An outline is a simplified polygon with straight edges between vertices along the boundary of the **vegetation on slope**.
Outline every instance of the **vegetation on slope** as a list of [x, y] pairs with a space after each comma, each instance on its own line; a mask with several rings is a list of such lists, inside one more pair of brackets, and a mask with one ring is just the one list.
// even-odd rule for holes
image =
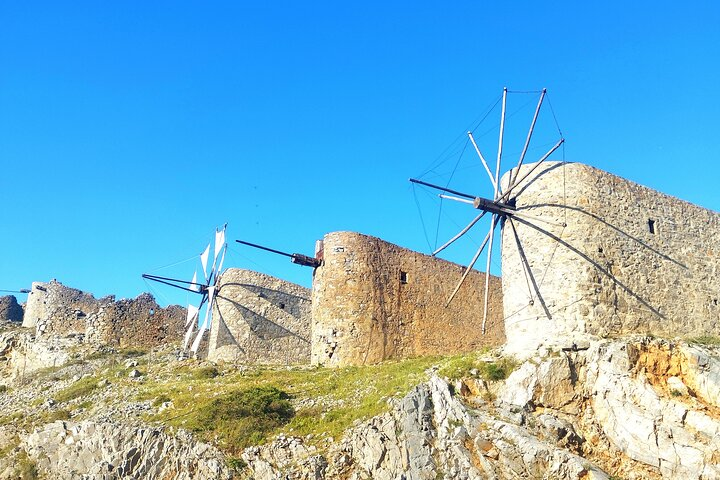
[[[511, 362], [479, 352], [445, 357], [422, 357], [373, 365], [336, 368], [301, 366], [286, 367], [217, 365], [193, 360], [178, 361], [173, 350], [162, 351], [106, 351], [80, 356], [69, 365], [37, 372], [31, 382], [15, 388], [19, 397], [34, 399], [24, 404], [7, 399], [13, 407], [0, 418], [0, 424], [11, 424], [26, 431], [55, 420], [80, 420], [97, 417], [136, 420], [192, 431], [201, 439], [215, 445], [235, 458], [247, 446], [263, 443], [278, 434], [304, 436], [307, 443], [323, 448], [355, 423], [389, 410], [388, 399], [402, 397], [414, 386], [426, 380], [432, 371], [452, 379], [473, 376], [492, 381], [505, 378], [514, 367]], [[141, 372], [136, 379], [128, 375], [134, 370]], [[15, 396], [15, 392], [7, 392], [0, 395]]]

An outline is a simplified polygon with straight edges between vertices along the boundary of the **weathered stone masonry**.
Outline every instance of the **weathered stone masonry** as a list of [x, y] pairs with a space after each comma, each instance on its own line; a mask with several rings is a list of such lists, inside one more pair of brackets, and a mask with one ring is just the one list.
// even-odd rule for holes
[[273, 364], [306, 364], [310, 363], [311, 319], [311, 297], [310, 290], [295, 284], [253, 271], [230, 268], [222, 274], [213, 315], [208, 350], [208, 359], [215, 361], [220, 360], [244, 363]]
[[553, 162], [542, 165], [522, 187], [517, 200], [518, 209], [543, 220], [513, 221], [518, 240], [507, 223], [503, 231], [502, 275], [508, 351], [521, 354], [534, 351], [541, 344], [570, 344], [589, 334], [601, 336], [629, 333], [650, 333], [661, 336], [720, 335], [720, 218], [719, 214], [585, 165]]
[[411, 251], [373, 237], [351, 232], [334, 232], [326, 235], [322, 243], [323, 265], [315, 271], [312, 295], [313, 322], [312, 360], [314, 364], [338, 365], [375, 363], [383, 360], [433, 354], [449, 354], [473, 350], [486, 346], [499, 346], [505, 341], [500, 278], [490, 276], [490, 299], [486, 335], [481, 333], [484, 287], [484, 274], [473, 270], [449, 307], [445, 309], [445, 302], [462, 274], [464, 267], [436, 258]]
[[50, 336], [84, 335], [85, 342], [121, 346], [146, 346], [150, 347], [170, 341], [176, 341], [182, 338], [186, 313], [186, 309], [176, 306], [161, 308], [150, 294], [144, 293], [134, 299], [124, 299], [117, 301], [111, 296], [95, 299], [91, 294], [67, 287], [54, 280], [48, 283], [34, 282], [26, 306], [23, 326], [33, 328], [38, 336]]

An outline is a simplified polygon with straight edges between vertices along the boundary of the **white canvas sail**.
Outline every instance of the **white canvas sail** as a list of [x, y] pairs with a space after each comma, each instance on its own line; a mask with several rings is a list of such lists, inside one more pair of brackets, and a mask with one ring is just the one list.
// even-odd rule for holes
[[194, 273], [190, 287], [191, 290], [198, 292], [200, 291], [200, 288], [198, 284], [197, 283], [197, 271], [194, 272]]
[[199, 311], [198, 307], [196, 307], [193, 305], [189, 304], [187, 308], [187, 317], [185, 327], [186, 325], [186, 327], [192, 323], [197, 319]]
[[196, 323], [192, 322], [185, 333], [183, 345], [183, 350], [186, 350], [188, 346], [190, 339], [195, 328], [195, 324]]
[[204, 320], [192, 345], [191, 349], [193, 353], [197, 353], [204, 332], [208, 329], [214, 300], [215, 286], [209, 286], [208, 289], [208, 305], [205, 314]]
[[219, 254], [223, 247], [225, 243], [225, 227], [221, 230], [216, 230], [215, 236], [215, 240], [214, 259], [216, 261]]
[[205, 250], [200, 256], [204, 274], [206, 280], [207, 282], [208, 277], [207, 270], [207, 266], [209, 255], [211, 245], [209, 243]]

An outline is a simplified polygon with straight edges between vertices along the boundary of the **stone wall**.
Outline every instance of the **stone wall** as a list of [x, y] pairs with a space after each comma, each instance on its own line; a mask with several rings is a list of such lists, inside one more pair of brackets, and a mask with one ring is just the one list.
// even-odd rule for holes
[[93, 295], [64, 285], [56, 280], [49, 282], [33, 282], [26, 305], [26, 310], [23, 322], [24, 327], [35, 328], [38, 335], [49, 334], [63, 335], [78, 334], [84, 334], [86, 329], [86, 322], [88, 315], [97, 313], [101, 306], [113, 302], [115, 298], [111, 296], [99, 299], [95, 299]]
[[223, 273], [219, 281], [219, 289], [213, 314], [208, 350], [208, 359], [257, 364], [306, 364], [310, 362], [311, 296], [310, 290], [295, 284], [253, 271], [230, 268]]
[[506, 223], [503, 233], [502, 270], [508, 351], [522, 355], [544, 344], [569, 346], [588, 334], [602, 336], [630, 333], [649, 333], [661, 336], [717, 335], [720, 329], [720, 214], [705, 209], [585, 165], [553, 162], [541, 165], [521, 187], [516, 202], [519, 212], [532, 216]]
[[33, 328], [39, 337], [78, 335], [83, 336], [86, 342], [124, 347], [150, 347], [169, 342], [177, 341], [182, 338], [186, 314], [186, 310], [178, 306], [170, 306], [162, 309], [150, 294], [144, 293], [134, 299], [123, 299], [118, 301], [112, 296], [97, 299], [91, 294], [65, 286], [61, 283], [54, 280], [50, 282], [34, 282], [28, 297], [23, 326]]
[[339, 365], [375, 363], [383, 360], [433, 354], [449, 354], [473, 350], [486, 346], [497, 346], [505, 342], [500, 278], [491, 276], [489, 311], [486, 335], [481, 332], [484, 291], [484, 274], [473, 270], [451, 304], [446, 308], [445, 303], [461, 276], [465, 267], [400, 247], [373, 237], [350, 232], [333, 232], [325, 236], [318, 256], [322, 256], [323, 265], [315, 270], [312, 295], [313, 322], [312, 360], [313, 364]]
[[12, 295], [8, 295], [6, 296], [0, 296], [0, 321], [22, 322], [24, 313], [23, 307], [18, 303], [16, 297]]

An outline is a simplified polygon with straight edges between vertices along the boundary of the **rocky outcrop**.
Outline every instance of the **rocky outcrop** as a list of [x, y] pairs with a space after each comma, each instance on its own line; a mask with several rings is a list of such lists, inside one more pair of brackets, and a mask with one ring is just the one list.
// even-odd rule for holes
[[[404, 479], [500, 479], [523, 478], [565, 479], [599, 479], [615, 477], [627, 479], [720, 479], [720, 408], [720, 361], [714, 351], [703, 347], [658, 340], [598, 341], [584, 351], [558, 352], [546, 358], [534, 357], [520, 366], [504, 383], [487, 390], [483, 382], [466, 381], [453, 387], [438, 377], [416, 387], [404, 398], [393, 403], [391, 411], [359, 425], [347, 432], [342, 441], [329, 447], [322, 455], [298, 438], [281, 438], [269, 445], [246, 450], [243, 456], [255, 478], [268, 479], [290, 474], [290, 478], [315, 479], [345, 478]], [[492, 395], [491, 390], [498, 396], [492, 403], [484, 399]]]
[[163, 479], [170, 478], [182, 480], [199, 478], [228, 479], [232, 477], [230, 470], [224, 465], [224, 456], [212, 446], [193, 440], [190, 434], [181, 431], [171, 436], [158, 428], [129, 426], [112, 423], [98, 423], [87, 421], [77, 423], [57, 421], [36, 430], [22, 440], [21, 446], [36, 465], [39, 473], [49, 478], [78, 479], [103, 479], [132, 478]]
[[0, 321], [22, 322], [24, 311], [22, 306], [17, 301], [16, 297], [12, 295], [0, 296]]

